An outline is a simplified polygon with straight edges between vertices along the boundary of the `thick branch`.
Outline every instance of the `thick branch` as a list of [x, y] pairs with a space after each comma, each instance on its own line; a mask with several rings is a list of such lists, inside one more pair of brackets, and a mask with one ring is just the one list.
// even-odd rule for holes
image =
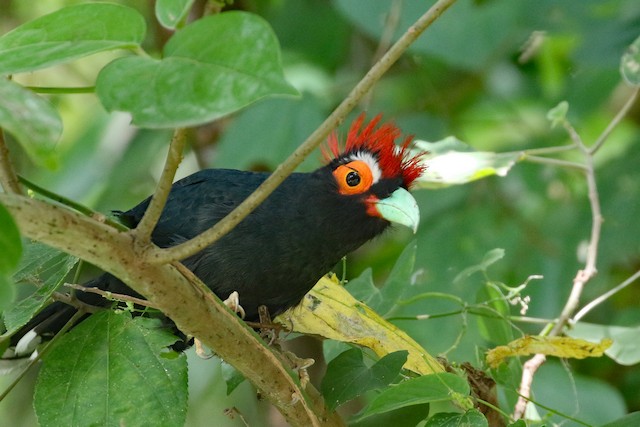
[[23, 235], [84, 259], [117, 276], [173, 320], [181, 331], [198, 338], [236, 368], [262, 391], [264, 396], [277, 407], [292, 425], [306, 426], [313, 425], [340, 425], [341, 421], [335, 416], [325, 414], [322, 404], [312, 407], [292, 374], [279, 361], [276, 355], [261, 341], [257, 335], [219, 301], [203, 284], [193, 277], [187, 278], [173, 265], [152, 265], [141, 260], [136, 254], [131, 232], [123, 232], [65, 208], [17, 195], [0, 193], [0, 201], [10, 212], [16, 221]]
[[455, 0], [440, 0], [421, 17], [404, 34], [370, 70], [343, 101], [323, 123], [281, 164], [275, 170], [251, 195], [223, 219], [210, 229], [198, 236], [184, 243], [164, 249], [149, 247], [146, 253], [145, 259], [153, 263], [165, 263], [184, 259], [202, 250], [226, 234], [274, 191], [276, 187], [286, 179], [295, 169], [326, 137], [346, 116], [381, 77], [398, 59], [407, 49]]

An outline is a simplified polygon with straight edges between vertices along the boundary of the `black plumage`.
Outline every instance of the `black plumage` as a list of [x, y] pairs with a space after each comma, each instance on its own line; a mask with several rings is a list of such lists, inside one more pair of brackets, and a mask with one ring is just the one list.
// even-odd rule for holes
[[[182, 261], [191, 270], [223, 300], [236, 290], [248, 320], [258, 320], [258, 306], [265, 305], [273, 316], [297, 304], [316, 282], [344, 256], [382, 233], [393, 221], [416, 228], [417, 222], [417, 205], [406, 190], [422, 171], [417, 158], [408, 156], [406, 149], [409, 139], [400, 147], [394, 143], [401, 133], [392, 123], [378, 126], [379, 116], [361, 130], [363, 116], [351, 127], [344, 150], [339, 150], [336, 135], [330, 137], [329, 146], [333, 155], [328, 164], [311, 173], [295, 173], [288, 177], [262, 204], [225, 236], [200, 252]], [[218, 222], [256, 189], [266, 178], [268, 174], [224, 169], [211, 169], [198, 172], [174, 183], [162, 214], [152, 234], [153, 243], [161, 247], [169, 247], [193, 238]], [[32, 328], [39, 334], [57, 332], [76, 310], [61, 303], [53, 303], [13, 337], [14, 344]], [[105, 273], [85, 285], [121, 294], [136, 295], [134, 291], [111, 274]], [[140, 221], [149, 203], [147, 199], [128, 211], [119, 213], [121, 221], [133, 229]], [[95, 294], [78, 292], [77, 297], [88, 304], [105, 306], [112, 303]]]

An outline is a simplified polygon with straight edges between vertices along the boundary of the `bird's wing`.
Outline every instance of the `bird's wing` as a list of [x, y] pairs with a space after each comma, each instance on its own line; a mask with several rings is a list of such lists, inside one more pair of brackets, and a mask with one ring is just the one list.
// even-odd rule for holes
[[[196, 173], [174, 183], [161, 217], [156, 226], [152, 235], [153, 240], [158, 246], [165, 247], [173, 246], [181, 242], [192, 238], [206, 230], [216, 223], [246, 198], [265, 178], [266, 174], [225, 169], [208, 169]], [[130, 210], [119, 215], [122, 221], [131, 228], [135, 227], [142, 218], [149, 204], [150, 197]]]

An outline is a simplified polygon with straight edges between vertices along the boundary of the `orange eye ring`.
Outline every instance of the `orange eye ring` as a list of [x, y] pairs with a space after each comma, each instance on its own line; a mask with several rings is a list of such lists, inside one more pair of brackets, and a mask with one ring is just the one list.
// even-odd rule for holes
[[333, 172], [335, 178], [338, 186], [339, 193], [345, 195], [351, 195], [363, 193], [369, 189], [373, 183], [373, 175], [369, 166], [366, 162], [359, 160], [355, 160], [346, 164], [338, 166]]

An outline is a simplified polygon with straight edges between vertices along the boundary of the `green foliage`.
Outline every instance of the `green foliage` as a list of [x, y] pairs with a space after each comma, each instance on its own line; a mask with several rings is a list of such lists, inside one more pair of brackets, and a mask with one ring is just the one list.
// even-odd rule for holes
[[[144, 57], [127, 57], [114, 61], [102, 70], [97, 79], [97, 94], [108, 111], [126, 111], [132, 114], [134, 124], [144, 127], [165, 128], [194, 125], [210, 121], [235, 111], [265, 96], [273, 94], [296, 94], [295, 90], [284, 80], [280, 64], [278, 44], [267, 23], [256, 15], [240, 12], [231, 12], [203, 18], [181, 29], [168, 42], [163, 49], [164, 57], [160, 60]], [[257, 44], [261, 49], [250, 49]]]
[[328, 409], [332, 411], [338, 406], [363, 394], [368, 391], [378, 389], [386, 386], [394, 380], [398, 375], [407, 358], [407, 351], [398, 351], [385, 356], [369, 367], [364, 363], [362, 351], [358, 348], [353, 348], [339, 355], [328, 364], [327, 373], [323, 378], [321, 390], [325, 398]]
[[13, 301], [15, 292], [13, 282], [10, 277], [19, 262], [22, 255], [22, 246], [18, 229], [12, 217], [2, 205], [0, 205], [0, 230], [3, 230], [0, 234], [0, 251], [3, 255], [0, 258], [0, 309], [4, 309], [11, 305]]
[[48, 355], [39, 375], [33, 403], [41, 426], [76, 425], [149, 425], [182, 426], [186, 417], [187, 394], [187, 368], [185, 355], [167, 349], [177, 338], [158, 326], [157, 321], [140, 317], [132, 318], [128, 312], [117, 313], [106, 311], [95, 314], [68, 333], [62, 336]]
[[25, 245], [22, 260], [12, 279], [18, 284], [29, 284], [36, 287], [36, 291], [13, 306], [5, 310], [3, 314], [3, 321], [8, 333], [13, 333], [23, 326], [39, 311], [48, 304], [52, 294], [59, 289], [70, 272], [77, 263], [78, 259], [67, 254], [36, 242], [30, 241]]
[[35, 163], [51, 168], [56, 168], [57, 162], [55, 148], [55, 143], [62, 134], [62, 121], [57, 111], [50, 103], [26, 89], [4, 78], [0, 77], [0, 119], [0, 125], [14, 136]]
[[[397, 230], [377, 240], [347, 259], [347, 290], [383, 314], [432, 353], [484, 369], [484, 351], [526, 334], [537, 334], [563, 310], [590, 239], [591, 213], [582, 152], [561, 126], [571, 124], [590, 150], [638, 85], [638, 0], [496, 1], [457, 1], [387, 74], [358, 109], [393, 119], [405, 131], [426, 142], [428, 172], [416, 193], [422, 215], [417, 235]], [[252, 11], [201, 17], [195, 1], [157, 1], [153, 4], [126, 1], [121, 5], [96, 2], [60, 7], [72, 1], [10, 2], [0, 18], [0, 68], [0, 90], [0, 125], [9, 135], [10, 157], [19, 173], [44, 187], [102, 211], [128, 208], [152, 192], [173, 126], [194, 126], [180, 177], [204, 166], [273, 170], [347, 94], [375, 60], [425, 9], [425, 1], [341, 1], [292, 0], [235, 4]], [[59, 389], [61, 380], [87, 399], [87, 423], [132, 406], [138, 418], [154, 424], [182, 425], [186, 403], [184, 360], [162, 357], [173, 337], [155, 337], [155, 323], [122, 315], [99, 314], [94, 337], [83, 332], [84, 323], [62, 338], [45, 358], [35, 399], [42, 425], [78, 423]], [[608, 336], [615, 340], [603, 359], [544, 365], [534, 378], [530, 423], [550, 424], [636, 426], [640, 405], [638, 289], [630, 285], [608, 297], [566, 333], [592, 342]], [[583, 307], [632, 275], [639, 265], [640, 178], [637, 105], [617, 125], [593, 158], [600, 206], [605, 219], [599, 241], [596, 277], [585, 286], [578, 307]], [[374, 387], [358, 398], [367, 409], [351, 423], [358, 426], [395, 425], [487, 425], [483, 416], [466, 406], [469, 393], [462, 378], [447, 374], [402, 380], [397, 385]], [[14, 331], [51, 300], [77, 261], [27, 241], [18, 273], [12, 278], [20, 255], [15, 226], [0, 206], [0, 246], [0, 297], [6, 329]], [[224, 408], [237, 407], [250, 425], [264, 426], [267, 418], [251, 387], [231, 368], [223, 376], [212, 375], [210, 362], [190, 363], [192, 395], [204, 396], [189, 408], [195, 422], [242, 424], [240, 417], [228, 421]], [[499, 409], [512, 414], [525, 360], [514, 359], [487, 374], [498, 383]], [[26, 380], [0, 406], [0, 418], [21, 427], [33, 426], [29, 384]], [[96, 374], [85, 387], [78, 377], [92, 356], [105, 366], [105, 354], [117, 356], [114, 368]], [[352, 366], [358, 374], [375, 379], [374, 368], [353, 357], [333, 360], [329, 375]], [[118, 395], [105, 386], [106, 372], [122, 379]], [[128, 354], [153, 381], [139, 380], [133, 366], [123, 360]], [[126, 117], [104, 111], [126, 111], [136, 124], [154, 129], [131, 130]], [[314, 153], [301, 168], [308, 171], [320, 164], [321, 154]], [[326, 341], [324, 353], [334, 355], [346, 347]], [[451, 406], [453, 389], [465, 409]], [[172, 416], [151, 405], [177, 407]], [[268, 98], [295, 93], [289, 81], [302, 97]], [[14, 292], [24, 299], [9, 308]], [[173, 376], [160, 380], [167, 363]], [[219, 392], [206, 400], [214, 384]], [[116, 328], [122, 335], [105, 335]]]
[[430, 418], [425, 425], [425, 427], [459, 427], [463, 426], [474, 427], [487, 427], [488, 423], [485, 417], [476, 409], [473, 409], [461, 414], [459, 413], [439, 413]]
[[0, 74], [5, 75], [36, 70], [58, 64], [103, 51], [121, 48], [131, 48], [139, 46], [145, 31], [144, 18], [133, 9], [115, 4], [100, 3], [70, 6], [33, 20], [0, 37]]
[[366, 408], [359, 414], [359, 418], [364, 418], [391, 411], [408, 406], [446, 401], [453, 399], [463, 400], [469, 393], [469, 385], [465, 379], [453, 374], [447, 373], [440, 374], [432, 374], [406, 380], [393, 387], [386, 389], [376, 396]]

